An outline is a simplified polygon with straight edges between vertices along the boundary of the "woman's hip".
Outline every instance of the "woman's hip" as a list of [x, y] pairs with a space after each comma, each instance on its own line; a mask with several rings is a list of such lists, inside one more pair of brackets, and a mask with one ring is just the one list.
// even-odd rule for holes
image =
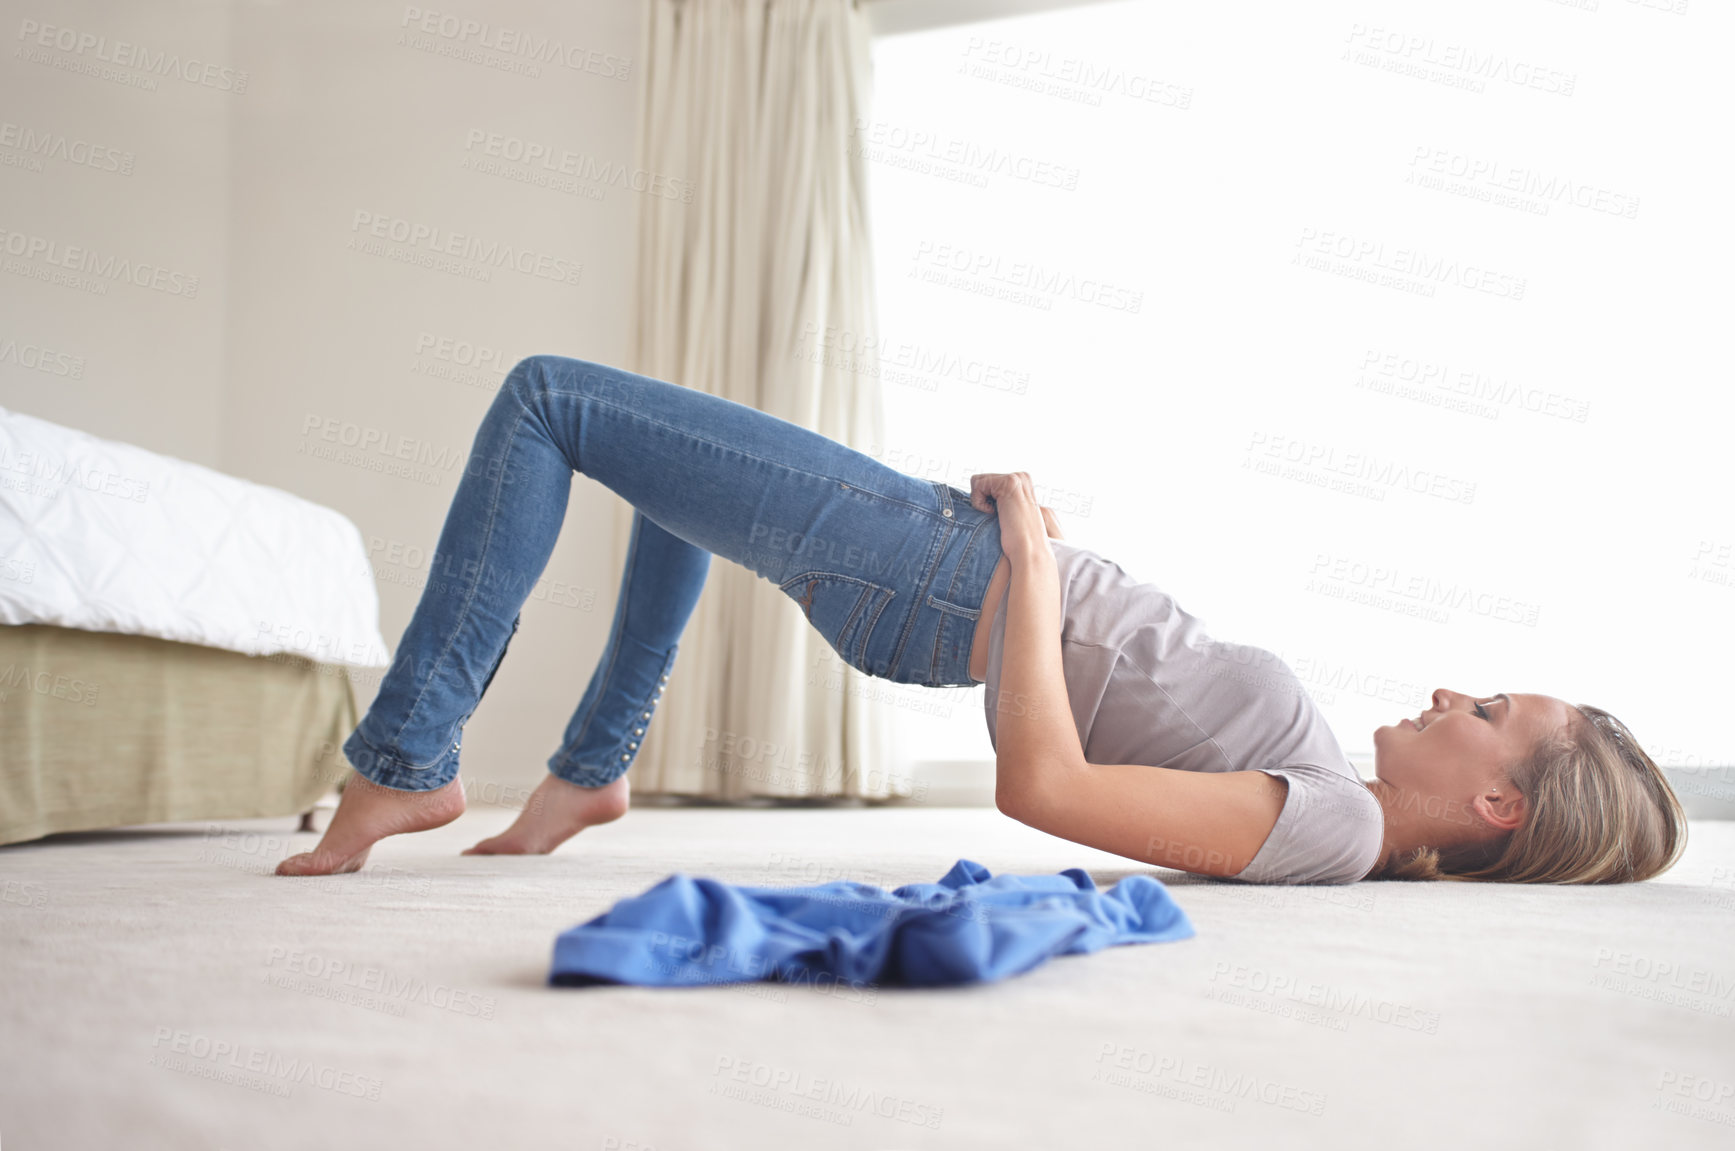
[[1000, 551], [997, 519], [970, 506], [967, 494], [942, 482], [911, 476], [822, 434], [734, 401], [603, 365], [561, 357], [537, 355], [515, 366], [505, 389], [543, 426], [575, 470], [606, 484], [670, 534], [747, 568], [779, 587], [850, 665], [873, 676], [933, 686], [971, 684], [967, 657], [978, 610]]
[[[932, 687], [975, 685], [968, 671], [971, 646], [982, 601], [1000, 551], [997, 519], [969, 507], [967, 494], [940, 481], [916, 480], [926, 505], [912, 512], [907, 504], [887, 505], [852, 500], [852, 514], [835, 535], [811, 534], [793, 543], [779, 588], [801, 607], [808, 620], [850, 667], [877, 678]], [[839, 490], [839, 502], [851, 501], [850, 493]]]

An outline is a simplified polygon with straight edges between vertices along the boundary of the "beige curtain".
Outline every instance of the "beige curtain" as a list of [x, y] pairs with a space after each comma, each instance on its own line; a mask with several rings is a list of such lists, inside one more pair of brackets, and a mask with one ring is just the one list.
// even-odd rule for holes
[[[883, 441], [878, 375], [855, 362], [826, 364], [812, 334], [833, 327], [871, 338], [876, 328], [864, 161], [851, 146], [855, 120], [869, 118], [871, 80], [866, 19], [848, 0], [649, 0], [640, 69], [642, 120], [639, 165], [650, 173], [693, 182], [692, 199], [641, 197], [630, 370], [745, 403], [864, 450]], [[634, 791], [720, 798], [826, 796], [882, 798], [909, 794], [908, 780], [894, 769], [887, 685], [844, 666], [791, 600], [747, 569], [718, 557], [682, 641], [668, 690], [631, 770]], [[624, 564], [632, 509], [623, 503], [616, 535], [618, 560]]]

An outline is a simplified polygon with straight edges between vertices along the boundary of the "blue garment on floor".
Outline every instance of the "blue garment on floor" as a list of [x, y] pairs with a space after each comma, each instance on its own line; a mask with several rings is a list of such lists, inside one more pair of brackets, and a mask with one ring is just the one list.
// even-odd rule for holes
[[993, 877], [982, 865], [961, 858], [937, 883], [908, 884], [890, 892], [867, 884], [841, 881], [806, 887], [745, 887], [677, 874], [557, 937], [550, 984], [568, 986], [601, 983], [686, 986], [766, 980], [926, 986], [992, 981], [1033, 969], [1052, 956], [1088, 953], [1113, 945], [1187, 940], [1196, 930], [1159, 880], [1145, 876], [1126, 876], [1105, 894], [1081, 868], [1050, 875]]

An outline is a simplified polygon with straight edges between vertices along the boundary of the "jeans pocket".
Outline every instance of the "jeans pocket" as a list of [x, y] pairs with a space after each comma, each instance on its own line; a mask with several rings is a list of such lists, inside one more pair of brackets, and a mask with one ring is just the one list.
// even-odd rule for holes
[[801, 606], [808, 621], [849, 666], [862, 671], [863, 657], [879, 619], [895, 594], [895, 589], [872, 583], [857, 577], [812, 569], [790, 578], [779, 585], [781, 591]]

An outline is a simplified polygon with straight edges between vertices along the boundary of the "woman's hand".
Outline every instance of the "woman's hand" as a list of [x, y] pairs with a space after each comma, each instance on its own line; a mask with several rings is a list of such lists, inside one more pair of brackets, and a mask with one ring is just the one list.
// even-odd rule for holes
[[1037, 505], [1032, 482], [1027, 472], [1008, 473], [979, 473], [972, 476], [970, 503], [978, 510], [997, 515], [1000, 521], [1001, 545], [1008, 557], [1017, 560], [1036, 554], [1050, 553], [1046, 543], [1047, 538], [1062, 538], [1051, 510]]

